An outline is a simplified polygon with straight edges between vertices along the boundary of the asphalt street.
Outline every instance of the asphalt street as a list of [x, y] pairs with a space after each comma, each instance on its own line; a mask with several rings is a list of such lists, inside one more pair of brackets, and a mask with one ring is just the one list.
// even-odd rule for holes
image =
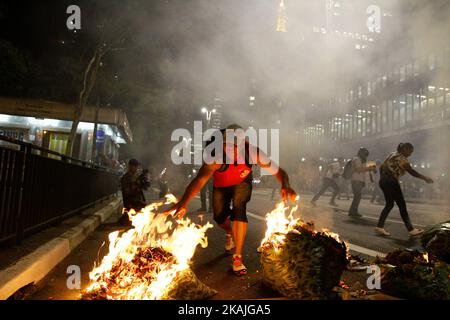
[[[219, 292], [213, 299], [245, 299], [276, 298], [280, 295], [262, 285], [259, 258], [259, 254], [255, 251], [263, 237], [265, 230], [265, 215], [274, 208], [278, 198], [270, 200], [271, 191], [267, 189], [255, 189], [248, 207], [249, 228], [245, 245], [244, 261], [248, 268], [248, 275], [241, 277], [237, 277], [230, 271], [231, 257], [225, 254], [224, 249], [225, 238], [222, 230], [215, 225], [211, 213], [197, 212], [200, 203], [198, 197], [190, 204], [188, 216], [194, 221], [201, 224], [211, 221], [215, 228], [208, 230], [208, 247], [204, 249], [198, 248], [194, 256], [192, 267], [200, 280]], [[347, 200], [337, 200], [338, 206], [333, 208], [328, 205], [329, 197], [325, 194], [317, 203], [317, 207], [312, 207], [310, 203], [311, 195], [301, 195], [300, 207], [297, 214], [305, 221], [313, 221], [318, 229], [326, 228], [339, 234], [342, 239], [347, 241], [353, 254], [357, 254], [368, 257], [386, 253], [395, 248], [421, 248], [418, 238], [410, 238], [402, 222], [397, 207], [392, 211], [385, 228], [393, 234], [388, 238], [375, 235], [373, 231], [379, 214], [382, 209], [382, 205], [372, 204], [367, 200], [363, 200], [360, 207], [360, 212], [364, 217], [357, 219], [349, 218], [346, 211], [351, 203]], [[94, 232], [49, 274], [40, 285], [38, 290], [30, 299], [79, 299], [81, 291], [89, 285], [88, 273], [107, 251], [108, 243], [107, 237], [110, 232], [123, 228], [116, 223], [117, 217], [113, 217]], [[423, 227], [427, 225], [448, 220], [450, 215], [449, 208], [427, 204], [410, 203], [408, 206], [413, 224], [417, 227]], [[79, 265], [82, 273], [81, 290], [73, 289], [68, 289], [66, 283], [68, 277], [67, 268], [71, 265]], [[345, 272], [342, 279], [348, 279], [353, 276]]]

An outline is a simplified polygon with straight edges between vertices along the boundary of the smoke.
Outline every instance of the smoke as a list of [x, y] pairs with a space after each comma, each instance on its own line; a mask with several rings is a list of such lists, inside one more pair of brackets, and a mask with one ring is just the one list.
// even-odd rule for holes
[[[334, 5], [327, 8], [331, 1], [319, 0], [285, 0], [287, 33], [276, 32], [278, 1], [273, 0], [168, 0], [164, 1], [137, 1], [132, 10], [124, 11], [121, 4], [115, 6], [117, 17], [126, 17], [134, 29], [131, 45], [137, 48], [138, 60], [117, 61], [131, 70], [139, 69], [138, 76], [146, 80], [146, 72], [157, 76], [164, 88], [170, 88], [170, 94], [159, 100], [140, 105], [138, 115], [131, 115], [134, 127], [143, 134], [151, 118], [142, 116], [156, 106], [167, 110], [171, 117], [162, 128], [168, 132], [181, 126], [191, 129], [193, 121], [202, 119], [201, 105], [212, 106], [214, 97], [219, 97], [223, 106], [223, 126], [235, 121], [245, 127], [279, 128], [281, 136], [281, 166], [295, 168], [302, 148], [299, 144], [300, 126], [305, 120], [328, 119], [337, 113], [342, 115], [358, 106], [348, 104], [340, 107], [327, 104], [331, 97], [343, 97], [357, 84], [379, 76], [396, 65], [425, 55], [448, 42], [450, 7], [445, 0], [422, 1], [418, 0], [350, 0], [332, 1]], [[378, 5], [381, 9], [381, 34], [369, 33], [366, 24], [368, 17], [366, 10], [369, 5]], [[346, 150], [331, 145], [327, 154], [322, 147], [314, 150], [318, 155], [351, 157], [358, 142]], [[390, 151], [387, 145], [378, 150], [374, 149], [374, 156], [382, 158]], [[448, 73], [442, 75], [440, 70], [430, 82], [448, 81]], [[149, 143], [170, 145], [168, 134], [158, 140], [150, 139]], [[254, 106], [249, 105], [249, 96], [255, 96]], [[399, 142], [392, 140], [391, 150]], [[335, 154], [338, 150], [347, 154]]]

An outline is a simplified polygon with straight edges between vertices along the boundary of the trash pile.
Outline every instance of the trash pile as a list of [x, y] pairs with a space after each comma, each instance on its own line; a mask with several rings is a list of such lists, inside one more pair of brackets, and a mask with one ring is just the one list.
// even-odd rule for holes
[[442, 223], [427, 228], [421, 238], [422, 245], [426, 250], [428, 252], [437, 258], [449, 264], [450, 264], [450, 221]]
[[347, 249], [345, 243], [340, 241], [335, 235], [326, 231], [322, 232], [315, 231], [314, 224], [305, 224], [299, 220], [296, 224], [291, 226], [286, 233], [273, 233], [262, 245], [261, 260], [263, 276], [263, 283], [287, 297], [295, 299], [334, 299], [338, 297], [332, 288], [339, 285], [341, 275], [348, 262], [346, 255]]
[[[173, 255], [159, 248], [147, 248], [144, 250], [140, 250], [125, 269], [122, 265], [123, 261], [117, 260], [109, 273], [101, 274], [101, 278], [96, 280], [105, 284], [82, 294], [82, 299], [87, 300], [110, 300], [121, 299], [124, 287], [133, 287], [133, 281], [137, 281], [146, 283], [150, 285], [156, 279], [155, 275], [170, 265], [175, 263]], [[189, 268], [177, 274], [169, 288], [160, 299], [179, 300], [198, 300], [209, 299], [218, 292], [203, 284]], [[120, 280], [128, 277], [122, 272], [130, 272], [133, 276], [128, 278], [128, 283], [122, 280]]]
[[450, 265], [438, 259], [432, 253], [422, 253], [418, 251], [401, 250], [397, 250], [389, 253], [385, 258], [379, 258], [375, 261], [381, 268], [382, 277], [381, 280], [381, 291], [387, 294], [401, 298], [417, 300], [419, 299], [432, 300], [450, 299]]
[[201, 283], [190, 268], [190, 261], [199, 243], [203, 248], [207, 246], [206, 230], [212, 227], [209, 223], [203, 226], [196, 225], [188, 219], [176, 220], [172, 217], [157, 212], [160, 206], [174, 202], [175, 198], [168, 197], [166, 203], [160, 202], [151, 204], [138, 213], [133, 212], [129, 213], [133, 228], [120, 235], [118, 231], [109, 234], [109, 252], [102, 260], [101, 264], [93, 269], [90, 274], [91, 284], [82, 295], [82, 299], [152, 300], [179, 299], [185, 300], [208, 299], [218, 292]]

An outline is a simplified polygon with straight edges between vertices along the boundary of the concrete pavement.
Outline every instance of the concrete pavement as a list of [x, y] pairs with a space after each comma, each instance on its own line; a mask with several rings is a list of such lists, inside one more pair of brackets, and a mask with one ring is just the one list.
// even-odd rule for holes
[[[270, 200], [268, 194], [261, 190], [256, 189], [248, 206], [249, 216], [249, 228], [245, 248], [244, 258], [249, 271], [245, 277], [236, 277], [230, 270], [231, 257], [224, 253], [224, 233], [213, 221], [211, 212], [198, 214], [196, 210], [200, 205], [199, 199], [194, 199], [189, 208], [189, 217], [194, 221], [202, 224], [208, 221], [214, 223], [214, 228], [208, 231], [208, 247], [204, 249], [198, 248], [193, 260], [193, 268], [199, 279], [219, 292], [213, 299], [247, 299], [276, 298], [280, 295], [263, 286], [261, 282], [259, 255], [256, 250], [264, 234], [266, 226], [264, 216], [274, 208], [275, 202]], [[302, 218], [306, 221], [315, 221], [317, 228], [326, 228], [340, 234], [341, 238], [351, 243], [352, 252], [367, 256], [385, 253], [395, 248], [414, 247], [420, 247], [418, 240], [409, 237], [397, 211], [393, 210], [390, 220], [386, 226], [394, 235], [388, 239], [374, 235], [373, 230], [382, 206], [370, 204], [367, 200], [363, 200], [360, 212], [365, 216], [361, 219], [349, 219], [345, 212], [350, 203], [349, 201], [338, 201], [339, 208], [332, 208], [327, 205], [329, 199], [325, 196], [318, 203], [318, 207], [314, 208], [309, 205], [310, 196], [302, 196], [300, 212]], [[81, 290], [88, 286], [88, 274], [96, 261], [100, 261], [107, 250], [107, 235], [111, 232], [121, 228], [113, 221], [102, 225], [50, 273], [43, 282], [43, 287], [30, 299], [78, 299], [80, 290], [69, 290], [66, 285], [67, 277], [67, 266], [76, 265], [80, 266], [82, 274]], [[413, 222], [422, 225], [437, 222], [448, 216], [445, 208], [438, 210], [434, 207], [424, 206], [417, 203], [409, 206]], [[351, 272], [345, 271], [342, 278], [346, 282], [358, 282], [364, 284], [368, 276], [365, 272]]]

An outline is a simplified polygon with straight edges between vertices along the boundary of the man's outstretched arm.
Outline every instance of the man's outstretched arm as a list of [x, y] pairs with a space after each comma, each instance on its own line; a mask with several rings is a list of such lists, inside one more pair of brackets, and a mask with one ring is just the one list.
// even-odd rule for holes
[[289, 181], [289, 177], [285, 170], [280, 167], [274, 162], [262, 151], [258, 148], [253, 150], [257, 157], [256, 163], [270, 174], [275, 176], [281, 185], [281, 194], [283, 201], [287, 202], [289, 200], [294, 203], [297, 197], [297, 193], [291, 188]]
[[219, 164], [203, 164], [199, 171], [197, 175], [189, 184], [180, 200], [165, 212], [168, 213], [175, 211], [174, 215], [179, 217], [181, 219], [185, 215], [187, 206], [194, 196], [200, 192], [200, 191], [211, 177], [215, 171], [219, 169], [221, 165]]

